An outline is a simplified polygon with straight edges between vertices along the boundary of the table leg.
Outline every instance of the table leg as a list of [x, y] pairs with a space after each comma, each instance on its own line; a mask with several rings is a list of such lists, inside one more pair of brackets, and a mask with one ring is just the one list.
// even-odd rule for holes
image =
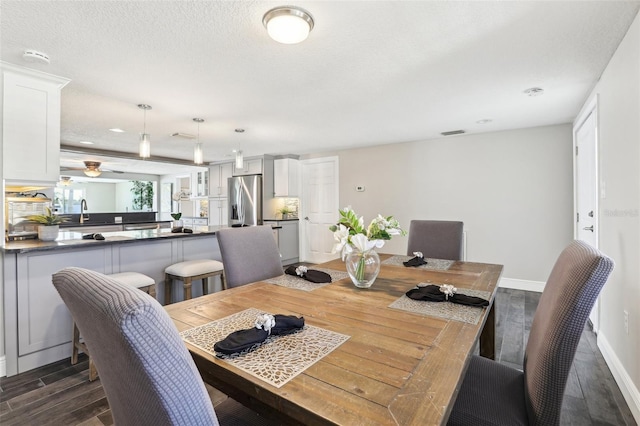
[[480, 336], [480, 349], [479, 347], [480, 355], [489, 359], [495, 360], [495, 311], [496, 309], [494, 300], [494, 303], [487, 314], [486, 322]]

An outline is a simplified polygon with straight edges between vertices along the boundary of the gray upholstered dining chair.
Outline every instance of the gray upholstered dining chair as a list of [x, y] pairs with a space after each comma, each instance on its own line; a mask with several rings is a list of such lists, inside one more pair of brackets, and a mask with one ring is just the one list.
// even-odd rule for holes
[[100, 273], [80, 268], [68, 267], [54, 274], [53, 283], [72, 315], [85, 340], [100, 375], [100, 379], [106, 394], [115, 424], [120, 426], [169, 425], [270, 424], [267, 420], [231, 399], [226, 400], [214, 408], [196, 366], [171, 319], [161, 305], [149, 295]]
[[251, 226], [243, 227], [222, 229], [216, 233], [224, 266], [227, 288], [231, 288], [262, 280], [279, 276], [284, 274], [280, 253], [270, 226]]
[[412, 220], [409, 226], [407, 255], [413, 255], [413, 252], [419, 251], [423, 253], [424, 257], [430, 258], [454, 260], [463, 260], [463, 222], [457, 221], [417, 220]]
[[524, 357], [524, 371], [517, 370], [490, 360], [476, 356], [472, 357], [447, 425], [533, 425], [553, 426], [559, 424], [563, 396], [576, 349], [589, 314], [614, 265], [611, 259], [586, 243], [578, 240], [571, 243], [560, 255], [551, 272], [535, 313]]

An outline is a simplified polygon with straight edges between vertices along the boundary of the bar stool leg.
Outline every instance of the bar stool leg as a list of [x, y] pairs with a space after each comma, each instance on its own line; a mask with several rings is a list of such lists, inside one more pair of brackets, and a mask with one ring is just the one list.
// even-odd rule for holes
[[86, 344], [79, 342], [80, 336], [79, 330], [74, 320], [73, 325], [73, 332], [72, 351], [71, 364], [74, 365], [78, 363], [78, 357], [79, 349], [82, 349], [89, 359], [89, 381], [95, 381], [98, 377], [98, 373], [94, 363], [86, 346]]
[[167, 305], [171, 304], [171, 297], [172, 283], [172, 279], [170, 275], [169, 274], [165, 274], [165, 299], [164, 304]]
[[192, 278], [190, 277], [185, 277], [184, 280], [184, 300], [190, 300], [192, 297], [191, 290], [192, 284]]
[[208, 293], [209, 281], [209, 277], [206, 277], [201, 280], [202, 282], [202, 291], [203, 295], [209, 294]]

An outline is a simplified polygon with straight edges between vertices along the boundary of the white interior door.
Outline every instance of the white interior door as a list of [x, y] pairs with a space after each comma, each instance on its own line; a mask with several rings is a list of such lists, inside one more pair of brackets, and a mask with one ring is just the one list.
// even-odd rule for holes
[[329, 231], [329, 227], [337, 222], [339, 197], [339, 164], [338, 157], [327, 157], [301, 161], [301, 177], [302, 195], [301, 199], [300, 244], [301, 261], [316, 263], [321, 263], [336, 258], [339, 254], [330, 254], [333, 246], [333, 234]]
[[[582, 240], [597, 248], [598, 244], [598, 201], [597, 146], [598, 139], [597, 130], [597, 98], [585, 111], [574, 124], [575, 164], [575, 211], [576, 217], [575, 238]], [[599, 300], [597, 300], [590, 315], [590, 319], [596, 332], [599, 328]]]

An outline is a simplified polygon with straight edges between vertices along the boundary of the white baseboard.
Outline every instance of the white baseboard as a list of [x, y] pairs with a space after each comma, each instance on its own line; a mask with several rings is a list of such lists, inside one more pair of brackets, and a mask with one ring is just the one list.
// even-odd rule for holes
[[0, 377], [2, 377], [6, 376], [6, 356], [1, 356], [0, 359]]
[[597, 344], [609, 368], [629, 407], [636, 422], [640, 424], [640, 392], [635, 385], [603, 334], [601, 333], [597, 335]]
[[546, 283], [537, 281], [525, 280], [509, 278], [501, 278], [499, 283], [499, 287], [506, 288], [521, 290], [538, 292], [542, 292]]

